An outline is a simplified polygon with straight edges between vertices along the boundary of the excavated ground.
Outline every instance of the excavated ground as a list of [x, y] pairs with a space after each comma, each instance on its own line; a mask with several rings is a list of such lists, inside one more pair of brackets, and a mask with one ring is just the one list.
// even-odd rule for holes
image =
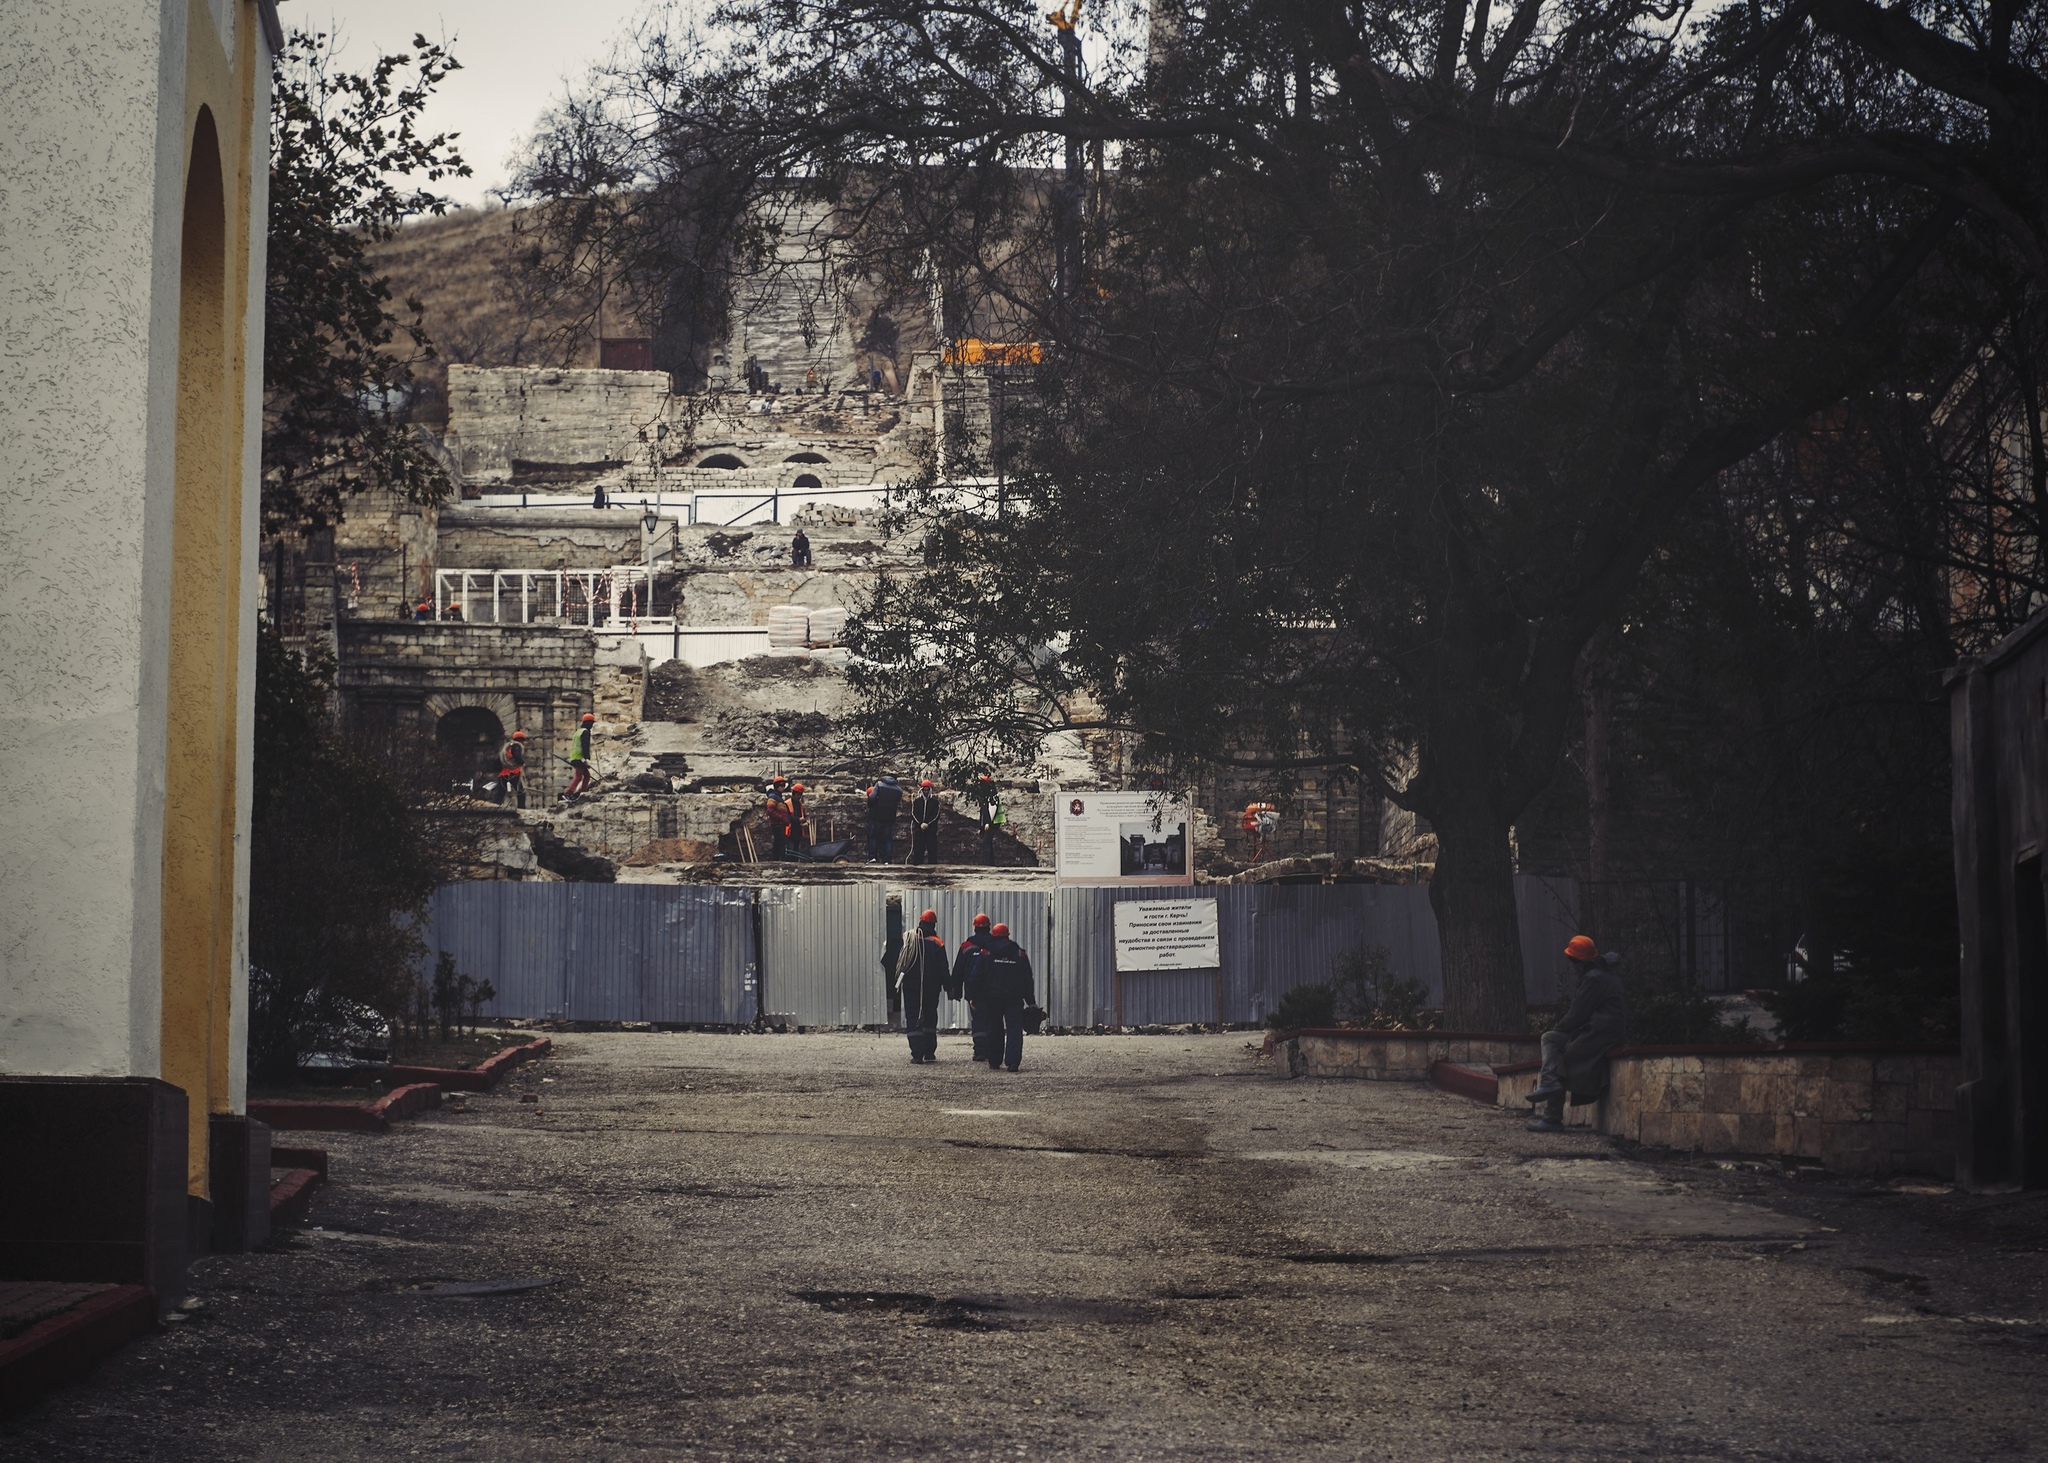
[[[651, 1034], [564, 1035], [559, 1059], [387, 1136], [333, 1136], [334, 1184], [315, 1201], [309, 1230], [266, 1253], [201, 1261], [194, 1276], [203, 1308], [0, 1430], [8, 1459], [706, 1458], [1955, 1459], [2037, 1456], [2048, 1433], [2048, 1304], [2038, 1198], [1962, 1198], [1935, 1184], [1797, 1183], [1761, 1166], [1656, 1167], [1627, 1160], [1595, 1138], [1532, 1136], [1511, 1116], [1417, 1086], [1276, 1080], [1241, 1035], [1037, 1038], [1017, 1076], [970, 1065], [960, 1038], [941, 1041], [941, 1065], [910, 1067], [900, 1037]], [[462, 1296], [432, 1286], [544, 1280], [543, 1287]]]

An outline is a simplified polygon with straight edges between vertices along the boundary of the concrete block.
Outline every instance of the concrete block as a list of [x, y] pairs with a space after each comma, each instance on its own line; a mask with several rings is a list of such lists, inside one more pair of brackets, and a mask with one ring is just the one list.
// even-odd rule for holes
[[1657, 1147], [1671, 1147], [1672, 1115], [1663, 1111], [1645, 1111], [1640, 1114], [1636, 1127], [1636, 1140], [1646, 1146]]
[[1827, 1139], [1829, 1125], [1817, 1117], [1804, 1116], [1794, 1119], [1792, 1139], [1788, 1148], [1783, 1150], [1795, 1155], [1819, 1159], [1822, 1153]]
[[1697, 1113], [1702, 1110], [1705, 1093], [1705, 1073], [1696, 1066], [1690, 1070], [1682, 1068], [1674, 1072], [1667, 1087], [1663, 1105], [1671, 1111]]
[[1670, 1112], [1668, 1146], [1689, 1151], [1698, 1149], [1701, 1141], [1702, 1114], [1695, 1110]]
[[1866, 1124], [1871, 1118], [1871, 1084], [1866, 1081], [1828, 1082], [1823, 1091], [1817, 1115], [1831, 1123]]
[[1917, 1059], [1912, 1055], [1893, 1054], [1876, 1057], [1873, 1062], [1873, 1079], [1880, 1083], [1910, 1084], [1914, 1079]]
[[1828, 1075], [1829, 1084], [1836, 1086], [1862, 1086], [1867, 1088], [1874, 1079], [1874, 1059], [1868, 1056], [1842, 1055], [1832, 1058]]
[[1903, 1122], [1912, 1105], [1912, 1083], [1908, 1081], [1891, 1081], [1879, 1080], [1873, 1086], [1871, 1113], [1874, 1120], [1884, 1122]]
[[1744, 1084], [1747, 1079], [1738, 1071], [1710, 1070], [1705, 1075], [1703, 1089], [1703, 1107], [1707, 1113], [1735, 1115], [1745, 1110]]
[[1739, 1116], [1734, 1151], [1749, 1153], [1769, 1153], [1778, 1151], [1778, 1127], [1780, 1120], [1776, 1114], [1765, 1112], [1745, 1112]]
[[1733, 1113], [1710, 1111], [1700, 1115], [1698, 1125], [1698, 1147], [1704, 1152], [1719, 1153], [1741, 1151], [1741, 1118]]

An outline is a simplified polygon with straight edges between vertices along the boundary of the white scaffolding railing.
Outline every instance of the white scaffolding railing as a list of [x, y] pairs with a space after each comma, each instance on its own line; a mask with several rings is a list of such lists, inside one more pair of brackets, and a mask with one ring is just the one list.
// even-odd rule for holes
[[618, 566], [609, 568], [576, 570], [464, 569], [435, 570], [434, 619], [489, 624], [552, 624], [596, 630], [667, 627], [670, 620], [652, 615], [652, 584], [649, 570], [640, 566]]

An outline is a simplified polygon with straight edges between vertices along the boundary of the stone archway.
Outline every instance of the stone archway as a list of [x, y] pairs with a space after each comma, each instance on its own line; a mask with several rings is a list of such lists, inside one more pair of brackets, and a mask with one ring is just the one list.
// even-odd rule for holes
[[462, 706], [449, 711], [438, 719], [435, 730], [436, 742], [449, 783], [474, 783], [477, 775], [495, 770], [498, 752], [505, 738], [505, 727], [501, 718], [489, 709], [477, 706]]

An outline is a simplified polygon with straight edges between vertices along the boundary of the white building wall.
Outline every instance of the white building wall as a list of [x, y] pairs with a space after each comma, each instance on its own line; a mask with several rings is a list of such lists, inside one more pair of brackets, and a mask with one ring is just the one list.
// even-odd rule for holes
[[0, 1071], [82, 1075], [155, 1074], [160, 1068], [160, 876], [175, 410], [187, 11], [184, 0], [69, 0], [11, 7], [0, 51], [0, 746]]

